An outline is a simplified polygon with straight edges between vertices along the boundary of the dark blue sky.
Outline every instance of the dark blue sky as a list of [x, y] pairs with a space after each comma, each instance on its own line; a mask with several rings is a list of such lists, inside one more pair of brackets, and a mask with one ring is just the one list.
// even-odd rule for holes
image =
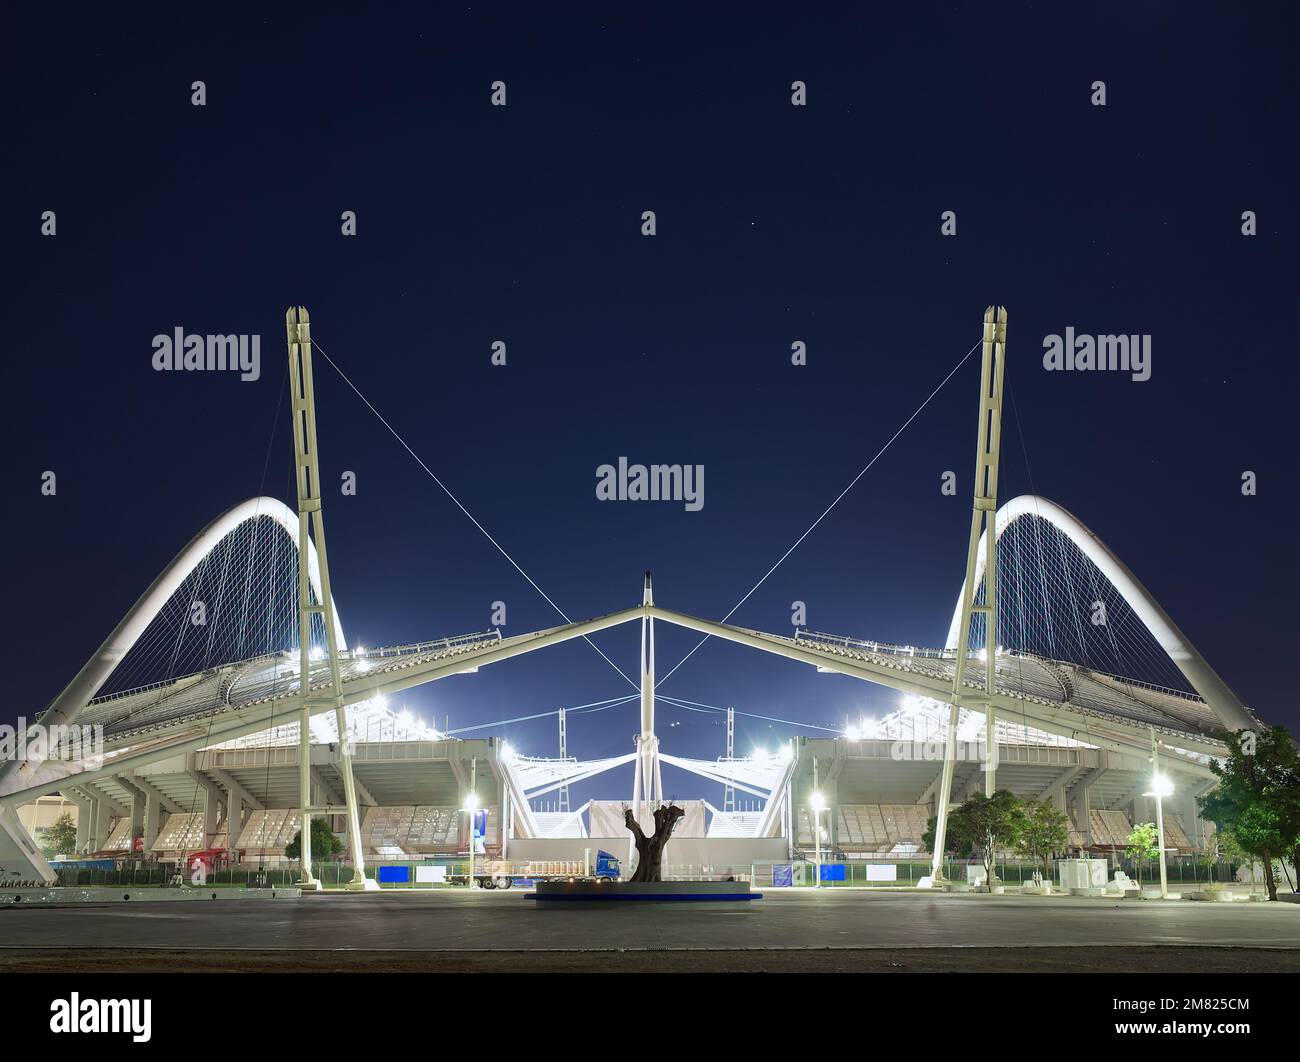
[[[307, 304], [315, 337], [449, 487], [571, 617], [587, 617], [636, 603], [642, 569], [652, 567], [660, 605], [721, 618], [834, 498], [976, 340], [987, 303], [1009, 307], [1008, 377], [1036, 489], [1076, 512], [1130, 564], [1228, 681], [1266, 718], [1296, 724], [1296, 430], [1297, 30], [1288, 4], [1247, 5], [1034, 5], [836, 6], [797, 16], [786, 7], [540, 18], [488, 8], [206, 18], [189, 11], [7, 17], [5, 65], [19, 104], [10, 111], [4, 237], [8, 463], [5, 574], [10, 717], [42, 709], [172, 555], [214, 514], [260, 490], [290, 498], [288, 422], [270, 437], [283, 370], [283, 308]], [[963, 569], [974, 445], [977, 360], [973, 359], [733, 620], [788, 632], [792, 600], [805, 600], [811, 628], [931, 646], [942, 641]], [[318, 357], [320, 439], [327, 484], [355, 470], [357, 497], [326, 496], [336, 598], [350, 639], [373, 646], [486, 629], [493, 600], [508, 603], [508, 635], [560, 622]], [[661, 691], [753, 713], [830, 724], [892, 706], [896, 695], [731, 646], [709, 643]], [[459, 727], [618, 695], [627, 685], [580, 641], [411, 693], [406, 703]], [[152, 371], [151, 337], [179, 325], [193, 332], [262, 334], [263, 379]], [[705, 465], [706, 507], [597, 502], [594, 469], [617, 458]], [[1065, 330], [1152, 335], [1153, 378], [1043, 371], [1042, 337]], [[571, 751], [584, 757], [630, 752], [635, 706], [570, 720]], [[713, 757], [723, 750], [720, 717], [660, 708], [669, 751]], [[1001, 496], [1030, 490], [1024, 457], [1009, 421]], [[601, 648], [633, 675], [638, 641], [633, 627], [599, 636]], [[524, 752], [553, 752], [553, 719], [507, 729]], [[689, 633], [660, 630], [661, 673], [696, 642]], [[740, 751], [793, 731], [742, 717]], [[39, 495], [44, 469], [58, 471], [58, 497]], [[938, 492], [943, 470], [959, 472], [957, 498]], [[40, 237], [41, 211], [57, 211], [58, 236]], [[506, 81], [508, 107], [489, 106], [492, 81]], [[341, 211], [356, 211], [359, 235], [340, 236]], [[488, 364], [495, 339], [508, 343], [508, 367]], [[794, 79], [808, 83], [808, 107], [789, 104]], [[790, 366], [792, 341], [808, 343], [808, 366]], [[1258, 473], [1258, 496], [1241, 496], [1241, 471]], [[639, 235], [643, 210], [657, 212], [658, 236]], [[940, 236], [942, 211], [957, 212], [958, 236]], [[1240, 235], [1242, 211], [1257, 212], [1259, 235]], [[193, 80], [206, 81], [207, 107], [190, 105]], [[1106, 81], [1107, 107], [1090, 105], [1093, 81]]]

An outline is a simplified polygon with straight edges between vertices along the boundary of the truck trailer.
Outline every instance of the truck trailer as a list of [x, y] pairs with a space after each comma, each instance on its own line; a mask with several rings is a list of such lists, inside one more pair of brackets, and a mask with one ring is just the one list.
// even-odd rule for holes
[[[609, 853], [598, 849], [594, 870], [583, 860], [534, 860], [519, 862], [492, 859], [476, 860], [473, 871], [475, 885], [486, 890], [507, 889], [515, 887], [528, 888], [539, 882], [590, 880], [618, 880], [621, 875], [621, 861]], [[465, 885], [467, 874], [461, 873], [448, 876], [450, 882]]]

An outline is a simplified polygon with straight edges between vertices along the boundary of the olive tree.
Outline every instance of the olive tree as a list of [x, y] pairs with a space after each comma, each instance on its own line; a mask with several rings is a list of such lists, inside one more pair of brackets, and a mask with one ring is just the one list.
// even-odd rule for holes
[[1014, 847], [1024, 827], [1024, 814], [1020, 800], [1010, 791], [998, 790], [990, 797], [978, 792], [949, 814], [949, 828], [960, 842], [970, 843], [981, 855], [986, 872], [985, 880], [989, 893], [993, 891], [995, 878], [993, 868], [997, 851]]

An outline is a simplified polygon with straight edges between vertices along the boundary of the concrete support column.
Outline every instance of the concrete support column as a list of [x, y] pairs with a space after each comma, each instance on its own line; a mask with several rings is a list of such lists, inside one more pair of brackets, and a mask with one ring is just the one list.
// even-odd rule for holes
[[103, 850], [106, 846], [111, 829], [111, 809], [107, 801], [102, 799], [95, 799], [96, 810], [94, 821], [94, 829], [92, 843], [95, 851]]
[[1087, 783], [1076, 785], [1069, 795], [1069, 809], [1070, 815], [1082, 837], [1085, 845], [1091, 844], [1092, 840], [1089, 810], [1091, 806], [1090, 794], [1091, 786]]
[[228, 859], [232, 865], [237, 864], [239, 860], [238, 849], [239, 839], [244, 822], [242, 798], [233, 786], [227, 789], [226, 811]]
[[129, 851], [133, 857], [136, 853], [136, 839], [144, 839], [145, 833], [144, 829], [146, 797], [142, 791], [133, 788], [131, 792], [131, 798], [130, 817], [131, 821]]
[[1198, 814], [1194, 793], [1189, 788], [1184, 792], [1176, 793], [1170, 810], [1176, 813], [1189, 842], [1199, 851], [1205, 847], [1206, 835], [1204, 825]]
[[77, 826], [76, 853], [83, 854], [87, 851], [91, 836], [91, 827], [92, 809], [90, 801], [75, 791], [68, 790], [60, 794], [75, 805], [77, 809], [76, 826]]
[[87, 854], [95, 850], [95, 839], [98, 827], [97, 822], [100, 809], [100, 802], [92, 796], [88, 798], [88, 822], [86, 842], [83, 854]]
[[219, 805], [215, 790], [208, 788], [204, 788], [204, 842], [205, 848], [211, 848], [215, 839], [217, 830]]
[[512, 811], [510, 797], [507, 787], [503, 784], [500, 788], [501, 796], [499, 824], [500, 840], [500, 856], [502, 860], [508, 859], [508, 843], [512, 820]]
[[787, 858], [793, 860], [795, 847], [795, 840], [796, 820], [793, 808], [793, 787], [788, 785], [785, 790], [783, 797], [783, 813], [785, 821], [787, 844]]
[[161, 807], [155, 791], [145, 793], [144, 833], [144, 850], [147, 857], [160, 832], [161, 824], [160, 817]]

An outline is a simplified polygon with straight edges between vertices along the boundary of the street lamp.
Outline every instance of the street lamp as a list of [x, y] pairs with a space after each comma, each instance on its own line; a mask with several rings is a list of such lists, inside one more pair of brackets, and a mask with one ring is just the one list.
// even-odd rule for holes
[[815, 876], [814, 887], [820, 888], [821, 873], [820, 814], [826, 808], [825, 797], [818, 791], [811, 793], [810, 804], [814, 812], [815, 864]]
[[466, 796], [462, 810], [466, 811], [468, 818], [468, 832], [469, 872], [467, 882], [467, 887], [472, 890], [474, 883], [474, 816], [478, 808], [478, 801], [475, 793], [471, 792]]
[[[1142, 795], [1155, 797], [1159, 852], [1160, 890], [1162, 899], [1168, 898], [1164, 824], [1163, 823], [1162, 798], [1173, 794], [1174, 790], [1173, 783], [1168, 777], [1156, 771], [1153, 775], [1150, 790]], [[1153, 749], [1153, 763], [1155, 758]]]

